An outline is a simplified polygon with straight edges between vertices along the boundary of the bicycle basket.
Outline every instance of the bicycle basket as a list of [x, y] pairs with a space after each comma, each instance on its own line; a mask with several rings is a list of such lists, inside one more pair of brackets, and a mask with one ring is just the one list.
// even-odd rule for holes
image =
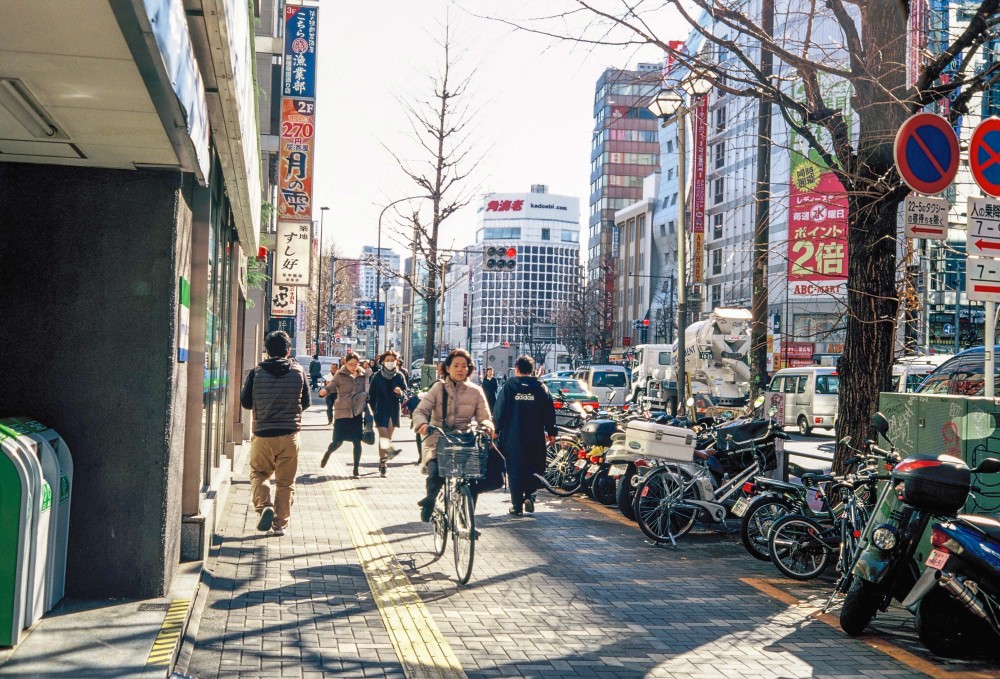
[[439, 477], [483, 478], [486, 474], [488, 449], [479, 447], [476, 434], [472, 433], [452, 433], [452, 442], [444, 437], [439, 438], [436, 452]]

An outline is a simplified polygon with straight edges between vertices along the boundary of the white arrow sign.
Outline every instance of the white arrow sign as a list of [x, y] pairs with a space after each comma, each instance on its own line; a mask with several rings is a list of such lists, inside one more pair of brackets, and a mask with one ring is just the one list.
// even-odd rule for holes
[[967, 222], [967, 252], [968, 256], [1000, 257], [1000, 201], [987, 198], [970, 198], [968, 199]]
[[989, 301], [1000, 302], [1000, 260], [991, 258], [981, 258], [969, 257], [966, 262], [967, 286], [968, 299], [976, 301]]
[[909, 195], [905, 200], [904, 221], [905, 236], [910, 238], [927, 239], [946, 239], [948, 234], [948, 223], [949, 205], [947, 199]]
[[347, 311], [351, 310], [355, 308], [353, 304], [336, 304], [333, 308], [337, 311]]

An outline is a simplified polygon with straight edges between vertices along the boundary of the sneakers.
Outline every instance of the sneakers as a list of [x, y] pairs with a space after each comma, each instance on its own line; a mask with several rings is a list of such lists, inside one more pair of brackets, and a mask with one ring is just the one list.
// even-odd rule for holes
[[533, 495], [530, 495], [525, 498], [524, 503], [524, 511], [530, 514], [533, 514], [535, 508], [534, 497]]
[[352, 479], [356, 479], [360, 478], [359, 470], [357, 466], [356, 465], [353, 469], [352, 474]]
[[334, 444], [331, 442], [328, 447], [323, 456], [321, 460], [321, 467], [325, 467], [334, 451]]
[[274, 516], [274, 508], [266, 505], [259, 513], [259, 520], [257, 526], [257, 530], [262, 531], [267, 531], [271, 529]]
[[392, 447], [386, 450], [386, 460], [391, 460], [398, 456], [402, 452], [400, 448]]
[[523, 511], [519, 510], [512, 506], [509, 509], [508, 513], [511, 518], [523, 518]]
[[268, 535], [273, 536], [279, 537], [285, 535], [285, 529], [281, 528], [273, 528], [268, 531]]

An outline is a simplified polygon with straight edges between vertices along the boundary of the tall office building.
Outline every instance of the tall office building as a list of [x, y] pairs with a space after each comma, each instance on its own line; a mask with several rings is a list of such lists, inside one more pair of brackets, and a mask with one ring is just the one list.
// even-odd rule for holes
[[[473, 264], [472, 285], [468, 298], [473, 353], [478, 356], [486, 349], [508, 342], [524, 351], [542, 353], [544, 347], [555, 344], [557, 311], [571, 303], [579, 289], [579, 202], [577, 198], [548, 193], [545, 185], [533, 185], [530, 193], [486, 194], [478, 211], [479, 223], [476, 235], [476, 249], [469, 260]], [[511, 271], [484, 271], [481, 261], [483, 249], [490, 246], [502, 246], [516, 249], [517, 266]]]
[[587, 273], [588, 293], [595, 296], [599, 312], [592, 322], [600, 329], [604, 356], [614, 343], [614, 297], [615, 283], [614, 260], [617, 248], [617, 232], [614, 219], [615, 212], [642, 198], [643, 179], [658, 169], [660, 148], [657, 131], [658, 121], [647, 109], [648, 100], [659, 90], [661, 83], [661, 64], [638, 64], [635, 70], [607, 68], [596, 83], [593, 113], [595, 122], [592, 144], [590, 210], [587, 245], [588, 253]]
[[[362, 247], [361, 259], [366, 260], [370, 259], [375, 262], [381, 261], [383, 266], [380, 282], [394, 284], [398, 282], [395, 277], [386, 272], [400, 272], [401, 257], [389, 248], [380, 248], [366, 245]], [[376, 284], [378, 280], [378, 275], [374, 264], [363, 264], [361, 269], [360, 294], [362, 299], [371, 300], [376, 299]]]

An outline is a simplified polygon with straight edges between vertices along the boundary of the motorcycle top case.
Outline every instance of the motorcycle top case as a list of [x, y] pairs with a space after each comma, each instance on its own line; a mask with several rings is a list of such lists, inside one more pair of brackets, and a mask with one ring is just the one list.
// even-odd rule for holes
[[581, 435], [585, 444], [588, 448], [596, 446], [610, 447], [612, 444], [612, 435], [618, 431], [617, 422], [613, 420], [591, 420], [584, 425], [580, 430]]
[[629, 423], [626, 429], [626, 437], [625, 444], [628, 450], [646, 458], [655, 458], [681, 462], [692, 462], [695, 445], [695, 435], [693, 431], [686, 428], [641, 421], [634, 421]]
[[965, 505], [971, 485], [971, 476], [969, 467], [960, 459], [945, 455], [916, 455], [905, 458], [892, 471], [893, 482], [902, 485], [902, 493], [903, 501], [919, 510], [935, 514], [952, 514], [958, 511]]

